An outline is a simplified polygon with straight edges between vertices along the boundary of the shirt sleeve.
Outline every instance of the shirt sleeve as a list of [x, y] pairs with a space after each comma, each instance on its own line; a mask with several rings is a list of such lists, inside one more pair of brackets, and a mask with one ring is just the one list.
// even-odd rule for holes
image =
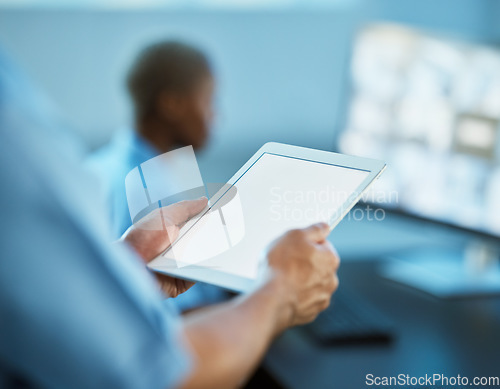
[[[3, 188], [0, 197], [2, 212], [0, 219], [0, 246], [3, 250], [0, 265], [0, 364], [7, 370], [38, 387], [63, 388], [175, 388], [189, 371], [191, 361], [179, 318], [164, 307], [161, 296], [144, 268], [128, 250], [106, 244], [92, 235], [92, 228], [65, 211], [60, 202], [29, 169], [18, 166], [11, 169], [2, 169], [0, 176]], [[4, 147], [0, 160], [3, 166], [8, 166], [8, 149]]]

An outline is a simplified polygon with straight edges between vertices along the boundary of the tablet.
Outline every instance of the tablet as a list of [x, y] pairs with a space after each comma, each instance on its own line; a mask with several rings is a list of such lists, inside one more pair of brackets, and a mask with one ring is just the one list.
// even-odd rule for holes
[[286, 231], [295, 228], [302, 228], [317, 222], [327, 222], [332, 230], [356, 203], [372, 182], [379, 177], [387, 165], [380, 161], [278, 143], [267, 143], [210, 199], [207, 208], [181, 228], [178, 239], [163, 253], [147, 265], [154, 271], [187, 280], [209, 283], [232, 291], [243, 292], [250, 290], [257, 284], [267, 265], [263, 253], [266, 246]]

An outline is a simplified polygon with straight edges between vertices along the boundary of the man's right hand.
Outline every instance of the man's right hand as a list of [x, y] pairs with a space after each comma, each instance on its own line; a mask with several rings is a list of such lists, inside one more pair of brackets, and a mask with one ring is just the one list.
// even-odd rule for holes
[[269, 266], [269, 276], [262, 285], [251, 293], [244, 294], [226, 303], [195, 312], [184, 318], [185, 331], [196, 360], [200, 361], [182, 388], [215, 387], [233, 387], [240, 386], [243, 380], [247, 378], [265, 353], [273, 337], [288, 327], [312, 321], [319, 313], [329, 305], [332, 294], [338, 286], [337, 271], [339, 264], [339, 259], [331, 244], [325, 240], [329, 233], [329, 227], [325, 224], [317, 224], [304, 229], [290, 231], [271, 244], [266, 254]]
[[315, 319], [318, 314], [329, 306], [332, 294], [338, 287], [337, 269], [340, 263], [339, 257], [332, 245], [326, 239], [330, 231], [329, 226], [323, 222], [304, 229], [298, 229], [289, 231], [271, 245], [267, 253], [268, 262], [271, 272], [271, 277], [269, 281], [287, 303], [288, 308], [279, 320], [277, 331], [281, 331], [288, 327], [309, 322]]

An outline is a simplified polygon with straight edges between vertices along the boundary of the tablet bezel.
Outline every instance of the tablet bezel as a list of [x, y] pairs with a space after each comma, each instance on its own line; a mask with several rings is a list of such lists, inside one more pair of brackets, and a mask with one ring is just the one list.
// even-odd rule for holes
[[[230, 179], [225, 187], [210, 198], [210, 206], [201, 213], [201, 217], [224, 196], [228, 189], [233, 185], [265, 154], [272, 154], [291, 158], [302, 159], [313, 162], [322, 163], [353, 169], [367, 171], [368, 175], [357, 188], [355, 192], [343, 203], [334, 219], [328, 222], [331, 231], [338, 224], [354, 205], [358, 202], [362, 195], [369, 187], [382, 173], [387, 165], [383, 161], [313, 149], [273, 142], [269, 142], [263, 145]], [[153, 271], [186, 280], [208, 283], [226, 289], [237, 292], [245, 292], [250, 290], [258, 284], [258, 280], [241, 277], [220, 270], [194, 265], [190, 265], [178, 268], [163, 264], [165, 260], [162, 253], [147, 265]], [[186, 225], [181, 232], [177, 240], [181, 239], [184, 234], [195, 222]]]

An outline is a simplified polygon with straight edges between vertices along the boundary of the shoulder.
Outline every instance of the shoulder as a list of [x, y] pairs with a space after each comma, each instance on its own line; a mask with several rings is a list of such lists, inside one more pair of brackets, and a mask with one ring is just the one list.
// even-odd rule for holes
[[90, 172], [97, 176], [100, 180], [110, 184], [123, 181], [128, 171], [132, 168], [130, 160], [131, 148], [131, 139], [130, 130], [118, 130], [112, 137], [108, 143], [95, 151], [89, 154], [85, 160], [84, 165]]

